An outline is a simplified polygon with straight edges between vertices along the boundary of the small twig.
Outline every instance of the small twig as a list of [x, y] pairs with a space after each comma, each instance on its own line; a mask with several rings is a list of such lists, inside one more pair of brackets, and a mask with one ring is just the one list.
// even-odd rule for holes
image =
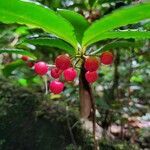
[[80, 58], [75, 62], [74, 66], [77, 67], [75, 66], [79, 63], [80, 59]]
[[43, 78], [45, 86], [45, 95], [49, 94], [48, 93], [47, 80], [47, 76], [43, 76]]
[[19, 37], [17, 34], [14, 39], [11, 43], [10, 45], [13, 47], [14, 46], [17, 44]]
[[[100, 52], [108, 43], [104, 45], [95, 51], [91, 53], [90, 54], [90, 55], [94, 55]], [[119, 40], [117, 39], [115, 40], [114, 40], [108, 44], [111, 44]]]
[[76, 122], [75, 122], [73, 126], [70, 128], [72, 129], [80, 122], [78, 121]]
[[68, 116], [69, 118], [68, 111], [68, 107], [66, 107], [66, 112], [67, 120], [67, 124], [71, 138], [72, 142], [74, 146], [74, 150], [77, 150], [78, 149], [77, 146], [74, 136], [72, 130], [69, 119]]
[[46, 65], [51, 68], [57, 67], [54, 65], [50, 64]]
[[95, 102], [93, 97], [91, 85], [90, 88], [90, 92], [92, 107], [92, 117], [93, 127], [93, 131], [94, 145], [94, 149], [97, 150], [98, 150], [98, 146], [96, 138], [96, 113]]
[[104, 120], [104, 128], [107, 129], [108, 127], [107, 123], [107, 119], [109, 115], [110, 111], [109, 113], [109, 110], [106, 110]]

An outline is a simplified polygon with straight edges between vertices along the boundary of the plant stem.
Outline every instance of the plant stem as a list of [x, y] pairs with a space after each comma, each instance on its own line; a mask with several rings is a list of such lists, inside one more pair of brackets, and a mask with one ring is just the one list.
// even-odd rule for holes
[[91, 85], [89, 84], [85, 78], [85, 73], [86, 71], [84, 67], [84, 63], [82, 63], [81, 70], [79, 78], [79, 83], [80, 87], [79, 85], [80, 99], [80, 112], [81, 118], [90, 119], [92, 119], [93, 127], [93, 131], [94, 145], [94, 149], [97, 150], [97, 141], [95, 136], [96, 130], [96, 123], [95, 106], [95, 102], [93, 97]]
[[48, 93], [47, 80], [47, 76], [43, 76], [43, 78], [45, 86], [45, 95], [49, 94]]

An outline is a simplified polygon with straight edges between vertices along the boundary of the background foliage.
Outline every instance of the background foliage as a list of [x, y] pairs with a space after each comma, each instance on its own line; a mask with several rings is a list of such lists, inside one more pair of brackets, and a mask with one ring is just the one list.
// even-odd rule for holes
[[[57, 55], [61, 53], [68, 53], [74, 56], [76, 45], [76, 40], [72, 33], [72, 25], [75, 29], [78, 42], [81, 43], [81, 38], [85, 30], [90, 24], [81, 17], [78, 16], [72, 11], [76, 11], [86, 18], [90, 23], [110, 13], [114, 10], [120, 11], [119, 7], [127, 6], [135, 3], [139, 3], [138, 1], [124, 0], [119, 1], [113, 0], [109, 1], [97, 0], [84, 1], [76, 0], [35, 0], [55, 11], [59, 8], [58, 13], [68, 19], [71, 23], [64, 23], [63, 18], [61, 23], [56, 20], [46, 20], [45, 27], [45, 31], [49, 31], [56, 34], [59, 38], [53, 35], [44, 32], [43, 30], [34, 27], [45, 22], [44, 18], [35, 18], [35, 26], [30, 26], [20, 25], [16, 24], [12, 16], [7, 20], [13, 24], [0, 24], [0, 50], [13, 49], [13, 54], [7, 54], [0, 52], [0, 83], [0, 149], [5, 150], [27, 150], [72, 149], [92, 149], [93, 141], [89, 134], [87, 137], [78, 124], [79, 114], [78, 110], [79, 106], [79, 102], [78, 87], [76, 83], [68, 84], [65, 85], [65, 90], [62, 95], [53, 95], [43, 96], [44, 90], [43, 80], [34, 74], [20, 58], [20, 54], [24, 54], [32, 57], [32, 61], [41, 60], [52, 63]], [[83, 46], [88, 46], [87, 41], [91, 44], [96, 43], [90, 46], [86, 53], [98, 55], [105, 50], [112, 50], [115, 55], [115, 60], [113, 66], [107, 67], [102, 65], [99, 71], [99, 80], [93, 85], [94, 91], [94, 95], [99, 113], [97, 115], [97, 121], [104, 129], [114, 124], [118, 132], [116, 134], [112, 129], [113, 141], [105, 138], [100, 142], [101, 149], [108, 149], [125, 150], [130, 147], [132, 149], [149, 148], [149, 128], [146, 127], [150, 120], [149, 110], [149, 77], [150, 73], [149, 60], [149, 49], [150, 45], [149, 41], [141, 37], [149, 37], [149, 32], [143, 34], [143, 30], [150, 30], [150, 24], [149, 20], [144, 20], [137, 24], [139, 17], [149, 17], [149, 13], [138, 15], [135, 7], [131, 12], [123, 14], [129, 16], [128, 19], [134, 19], [132, 23], [136, 23], [121, 27], [117, 30], [102, 33], [103, 30], [97, 31], [96, 26], [103, 26], [98, 22], [85, 33], [86, 36], [83, 41]], [[15, 17], [20, 19], [20, 14], [24, 13], [28, 17], [33, 16], [32, 11], [28, 15], [23, 8], [19, 9], [22, 3], [18, 3], [18, 8], [16, 12]], [[129, 29], [135, 33], [134, 35], [139, 38], [135, 40], [128, 38], [129, 34], [127, 33]], [[62, 23], [66, 25], [60, 29], [58, 33], [55, 33], [55, 29]], [[12, 3], [7, 3], [0, 1], [1, 6], [10, 7]], [[77, 124], [72, 130], [74, 139], [73, 141], [69, 128]], [[113, 24], [108, 23], [108, 29], [114, 29]], [[118, 16], [118, 20], [126, 21], [122, 16]], [[28, 24], [32, 23], [32, 19], [28, 18], [31, 20], [26, 20]], [[115, 38], [106, 40], [108, 35]], [[128, 29], [124, 34], [120, 31], [125, 29]], [[94, 37], [96, 32], [99, 33], [98, 37]], [[47, 24], [54, 27], [48, 29]], [[0, 9], [1, 14], [6, 13]], [[72, 20], [73, 15], [77, 20]], [[52, 10], [50, 14], [55, 15]], [[67, 43], [61, 39], [66, 39]], [[61, 10], [62, 9], [67, 9], [67, 11]], [[25, 54], [22, 50], [26, 50]], [[36, 6], [33, 11], [36, 11]], [[44, 14], [47, 15], [47, 10]], [[107, 20], [107, 17], [102, 20]], [[68, 33], [65, 32], [67, 28]], [[120, 40], [116, 39], [118, 36]]]

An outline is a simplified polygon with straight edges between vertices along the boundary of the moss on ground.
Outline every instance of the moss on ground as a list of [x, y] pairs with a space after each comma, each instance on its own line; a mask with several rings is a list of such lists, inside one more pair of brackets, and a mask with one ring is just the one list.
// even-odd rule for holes
[[[30, 89], [26, 89], [16, 86], [4, 79], [0, 79], [0, 150], [66, 150], [70, 150], [74, 149], [73, 141], [71, 138], [69, 130], [68, 120], [71, 128], [76, 123], [76, 125], [72, 130], [76, 144], [77, 144], [78, 150], [92, 150], [92, 139], [80, 128], [80, 124], [76, 122], [78, 121], [78, 115], [75, 109], [72, 109], [66, 112], [66, 107], [67, 103], [62, 100], [54, 101], [56, 100], [51, 100], [43, 95], [43, 93], [37, 93], [33, 92], [32, 93]], [[124, 141], [120, 141], [114, 142], [115, 141], [102, 140], [100, 143], [100, 150], [126, 150], [130, 148], [132, 150], [137, 150], [136, 145], [135, 147]]]

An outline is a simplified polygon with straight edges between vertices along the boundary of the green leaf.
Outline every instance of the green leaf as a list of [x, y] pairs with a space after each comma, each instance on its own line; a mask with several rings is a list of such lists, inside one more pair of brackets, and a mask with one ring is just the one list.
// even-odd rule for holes
[[110, 39], [150, 39], [150, 31], [132, 31], [134, 30], [130, 31], [129, 30], [125, 31], [127, 30], [124, 30], [120, 31], [112, 31], [103, 33], [103, 36], [99, 36], [94, 39], [95, 40], [90, 41], [90, 43], [91, 43], [103, 40]]
[[108, 50], [118, 48], [127, 48], [131, 47], [136, 48], [134, 47], [138, 48], [143, 46], [143, 42], [141, 41], [134, 42], [126, 41], [114, 41], [116, 42], [112, 42], [105, 45], [95, 51], [89, 54], [92, 55], [97, 54], [105, 50]]
[[142, 83], [143, 81], [143, 77], [140, 75], [135, 75], [131, 77], [130, 82], [135, 83], [133, 82], [138, 83]]
[[88, 0], [89, 5], [92, 7], [94, 4], [95, 2], [96, 4], [97, 0]]
[[12, 74], [12, 70], [13, 72], [16, 68], [20, 67], [25, 66], [25, 63], [21, 60], [17, 60], [15, 61], [14, 61], [6, 65], [3, 70], [3, 74], [7, 77], [11, 75]]
[[66, 20], [62, 17], [58, 15], [53, 11], [48, 8], [43, 6], [38, 3], [37, 3], [30, 1], [10, 0], [4, 0], [6, 1], [0, 0], [0, 21], [4, 23], [16, 23], [30, 25], [35, 27], [40, 28], [47, 32], [52, 33], [56, 35], [72, 45], [76, 50], [77, 48], [77, 41], [74, 34], [74, 29], [72, 25]]
[[59, 49], [63, 50], [62, 49], [66, 51], [68, 53], [72, 55], [76, 54], [75, 53], [75, 49], [70, 45], [64, 41], [56, 37], [41, 37], [37, 38], [30, 38], [25, 40], [24, 42], [27, 42], [34, 45], [46, 46], [59, 48]]
[[78, 42], [82, 43], [81, 42], [81, 39], [82, 41], [84, 31], [89, 27], [89, 24], [87, 20], [81, 15], [76, 12], [69, 10], [59, 9], [57, 10], [60, 15], [66, 19], [74, 26], [76, 35]]
[[142, 4], [142, 3], [137, 5], [133, 5], [129, 7], [125, 7], [121, 9], [119, 9], [99, 20], [94, 23], [86, 30], [84, 35], [82, 44], [84, 47], [89, 45], [95, 42], [99, 41], [99, 38], [103, 38], [104, 34], [103, 36], [104, 33], [112, 30], [116, 28], [130, 24], [133, 24], [138, 22], [142, 20], [150, 18], [150, 3], [146, 3]]
[[150, 30], [150, 18], [147, 23], [146, 21], [143, 25], [144, 29], [149, 30]]
[[19, 84], [24, 87], [27, 87], [28, 86], [27, 79], [21, 78], [19, 79], [18, 80]]
[[23, 55], [28, 56], [33, 59], [36, 60], [37, 59], [33, 54], [28, 51], [20, 49], [0, 49], [0, 54], [5, 53], [14, 54], [12, 53], [19, 54]]

